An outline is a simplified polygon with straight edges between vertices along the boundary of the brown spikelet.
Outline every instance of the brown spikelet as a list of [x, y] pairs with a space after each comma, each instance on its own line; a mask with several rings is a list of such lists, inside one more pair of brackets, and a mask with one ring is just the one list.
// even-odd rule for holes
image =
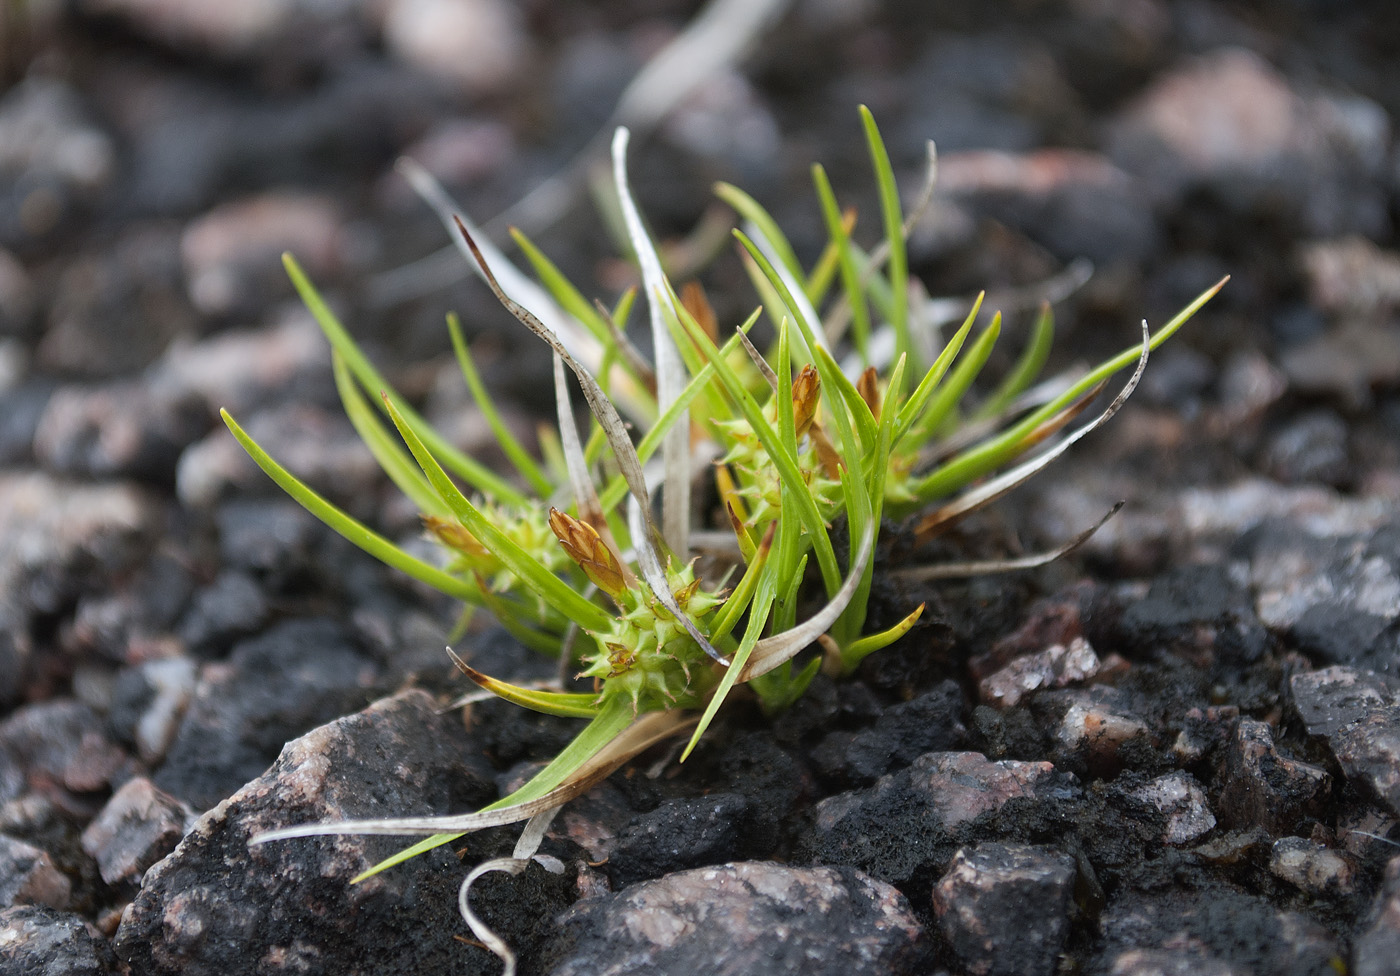
[[796, 435], [799, 439], [806, 435], [815, 418], [820, 400], [820, 380], [815, 367], [807, 363], [793, 382], [792, 395]]
[[709, 301], [702, 285], [697, 281], [692, 280], [685, 283], [681, 288], [680, 297], [682, 305], [690, 314], [712, 342], [718, 342], [718, 326], [717, 317]]
[[616, 600], [626, 588], [626, 578], [618, 559], [592, 526], [552, 507], [549, 516], [549, 525], [567, 554], [580, 566], [591, 581]]
[[430, 532], [444, 545], [469, 557], [482, 558], [488, 557], [490, 553], [480, 541], [464, 526], [458, 520], [430, 515], [422, 515], [423, 526]]
[[866, 368], [859, 377], [857, 383], [857, 391], [870, 409], [876, 420], [880, 418], [881, 406], [881, 397], [878, 385], [878, 371], [872, 366]]

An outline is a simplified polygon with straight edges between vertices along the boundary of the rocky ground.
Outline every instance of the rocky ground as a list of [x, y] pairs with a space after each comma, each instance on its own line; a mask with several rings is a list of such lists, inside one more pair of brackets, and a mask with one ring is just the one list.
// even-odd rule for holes
[[[1233, 282], [1154, 362], [1130, 408], [1072, 458], [947, 546], [960, 552], [1041, 547], [1067, 538], [1123, 498], [1128, 507], [1078, 554], [1039, 573], [879, 591], [874, 623], [930, 601], [920, 627], [843, 684], [825, 680], [774, 722], [736, 701], [684, 768], [649, 757], [565, 809], [543, 847], [567, 868], [483, 879], [473, 902], [535, 973], [1337, 974], [1391, 974], [1400, 948], [1400, 201], [1400, 17], [1389, 0], [923, 2], [795, 0], [757, 47], [638, 139], [632, 166], [641, 203], [662, 236], [684, 236], [706, 212], [713, 179], [738, 182], [771, 207], [809, 257], [820, 226], [805, 167], [821, 159], [844, 197], [875, 213], [854, 106], [872, 106], [911, 194], [927, 137], [942, 151], [941, 192], [911, 241], [913, 265], [934, 295], [1015, 290], [1087, 256], [1097, 273], [1060, 311], [1059, 365], [1121, 347], [1227, 272]], [[351, 888], [347, 879], [397, 847], [394, 840], [348, 838], [247, 847], [256, 830], [311, 819], [466, 810], [492, 800], [574, 731], [495, 702], [441, 714], [459, 685], [441, 652], [454, 607], [381, 568], [277, 494], [216, 421], [221, 405], [317, 488], [399, 538], [415, 536], [414, 514], [380, 476], [337, 408], [325, 344], [284, 281], [276, 255], [293, 249], [381, 363], [465, 446], [489, 458], [486, 426], [453, 379], [442, 312], [460, 310], [510, 420], [527, 433], [544, 409], [548, 361], [460, 274], [394, 273], [444, 244], [439, 225], [391, 169], [402, 152], [430, 167], [482, 221], [500, 213], [589, 144], [628, 81], [697, 11], [691, 0], [608, 4], [443, 0], [349, 3], [71, 0], [0, 11], [0, 974], [497, 973], [456, 913], [463, 866], [510, 851], [513, 830], [487, 831]], [[567, 272], [611, 298], [628, 279], [585, 200], [536, 235]], [[461, 646], [484, 671], [516, 676], [538, 666], [498, 631], [477, 630]], [[727, 254], [705, 276], [728, 320], [753, 301]], [[883, 548], [883, 570], [923, 557]]]

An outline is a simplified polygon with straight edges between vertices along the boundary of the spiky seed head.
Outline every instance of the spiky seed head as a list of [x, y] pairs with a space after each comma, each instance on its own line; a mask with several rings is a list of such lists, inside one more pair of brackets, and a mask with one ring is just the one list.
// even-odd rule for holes
[[874, 366], [870, 366], [863, 371], [857, 380], [857, 391], [870, 409], [874, 416], [878, 421], [881, 411], [881, 397], [878, 382], [878, 373]]
[[813, 365], [807, 363], [793, 382], [792, 396], [796, 429], [796, 434], [799, 439], [805, 435], [815, 419], [820, 399], [820, 380], [817, 372]]
[[580, 566], [591, 581], [611, 597], [617, 600], [627, 588], [625, 576], [617, 558], [598, 533], [591, 525], [551, 507], [548, 524], [567, 554]]

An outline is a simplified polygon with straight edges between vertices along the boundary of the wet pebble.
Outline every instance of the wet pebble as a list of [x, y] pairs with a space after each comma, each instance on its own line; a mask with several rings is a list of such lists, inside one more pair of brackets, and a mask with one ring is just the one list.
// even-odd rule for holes
[[163, 222], [130, 224], [116, 240], [68, 261], [58, 281], [43, 336], [36, 349], [35, 363], [49, 371], [92, 379], [111, 378], [131, 373], [155, 362], [176, 337], [193, 334], [196, 325], [195, 314], [185, 298], [177, 229]]
[[1397, 643], [1393, 625], [1400, 620], [1400, 529], [1390, 524], [1364, 535], [1330, 537], [1302, 530], [1296, 525], [1275, 522], [1264, 525], [1240, 546], [1250, 560], [1250, 575], [1260, 619], [1270, 628], [1287, 632], [1303, 651], [1327, 662], [1360, 665], [1379, 671], [1395, 669]]
[[136, 777], [124, 784], [83, 831], [81, 841], [83, 850], [96, 860], [103, 881], [110, 885], [139, 881], [148, 868], [173, 850], [195, 818], [195, 813], [186, 805], [159, 790], [145, 777]]
[[1400, 379], [1400, 344], [1395, 343], [1393, 323], [1385, 319], [1347, 318], [1309, 341], [1292, 346], [1280, 354], [1280, 367], [1294, 392], [1310, 397], [1329, 397], [1354, 410], [1365, 410], [1374, 406], [1376, 389], [1394, 386]]
[[984, 843], [975, 848], [959, 850], [946, 874], [933, 888], [933, 908], [940, 930], [965, 970], [975, 976], [1050, 976], [1057, 971], [1058, 959], [1069, 935], [1075, 870], [1074, 858], [1052, 849], [1022, 844]]
[[1282, 213], [1313, 235], [1379, 231], [1385, 213], [1371, 176], [1381, 163], [1389, 136], [1386, 114], [1379, 105], [1357, 96], [1296, 91], [1288, 80], [1258, 55], [1242, 48], [1220, 47], [1164, 73], [1110, 125], [1110, 155], [1121, 167], [1139, 176], [1169, 202], [1195, 186], [1208, 186], [1233, 208], [1269, 205], [1278, 213], [1276, 194], [1307, 190], [1289, 198], [1292, 213]]
[[1309, 482], [1338, 486], [1344, 485], [1352, 475], [1347, 448], [1348, 424], [1335, 411], [1321, 410], [1306, 413], [1290, 422], [1270, 438], [1264, 449], [1266, 466], [1282, 483], [1291, 484]]
[[500, 89], [520, 71], [528, 54], [528, 39], [516, 8], [503, 0], [392, 0], [383, 6], [383, 31], [387, 47], [396, 57], [426, 73], [458, 86], [464, 92], [475, 97]]
[[1078, 150], [1050, 148], [1021, 153], [997, 152], [986, 150], [949, 153], [940, 157], [938, 183], [940, 191], [981, 217], [995, 219], [1020, 231], [1064, 261], [1085, 257], [1097, 264], [1141, 260], [1157, 249], [1159, 230], [1145, 196], [1132, 178], [1100, 154]]
[[1120, 749], [1131, 741], [1151, 738], [1151, 730], [1147, 722], [1137, 714], [1129, 697], [1114, 687], [1097, 686], [1089, 689], [1063, 691], [1044, 698], [1066, 707], [1055, 731], [1057, 742], [1066, 752], [1082, 758], [1095, 770], [1106, 772], [1121, 765]]
[[1307, 839], [1298, 837], [1284, 837], [1274, 842], [1270, 855], [1269, 870], [1273, 875], [1289, 883], [1311, 896], [1319, 898], [1348, 896], [1355, 891], [1360, 869], [1354, 858], [1345, 852], [1331, 849]]
[[1354, 976], [1387, 976], [1394, 971], [1396, 961], [1400, 956], [1400, 857], [1392, 857], [1387, 863], [1382, 886], [1376, 897], [1368, 922], [1358, 935], [1354, 945], [1350, 973]]
[[1337, 939], [1319, 923], [1300, 913], [1277, 909], [1261, 897], [1220, 886], [1198, 891], [1122, 892], [1101, 918], [1106, 968], [1117, 976], [1148, 976], [1204, 973], [1238, 976], [1334, 976], [1344, 968], [1345, 959]]
[[0, 907], [7, 908], [16, 905], [40, 905], [62, 911], [69, 905], [72, 886], [70, 880], [56, 868], [48, 853], [32, 845], [8, 836], [0, 835]]
[[607, 871], [616, 885], [625, 885], [671, 872], [734, 860], [749, 854], [754, 842], [752, 823], [755, 817], [751, 801], [736, 793], [717, 793], [691, 799], [666, 800], [650, 812], [635, 818], [618, 834]]
[[292, 290], [279, 257], [285, 252], [291, 253], [311, 280], [324, 286], [325, 280], [340, 271], [348, 258], [349, 235], [336, 202], [328, 197], [301, 192], [279, 191], [226, 202], [193, 221], [182, 232], [180, 251], [191, 305], [207, 316], [255, 315]]
[[961, 690], [954, 681], [944, 681], [933, 690], [910, 701], [900, 703], [882, 711], [871, 727], [856, 732], [840, 731], [829, 733], [813, 751], [812, 756], [820, 773], [829, 779], [868, 784], [889, 771], [906, 765], [925, 752], [950, 750], [964, 744], [966, 731], [962, 718], [963, 698]]
[[724, 976], [761, 972], [778, 976], [854, 976], [921, 972], [921, 929], [902, 893], [849, 868], [801, 868], [762, 862], [743, 862], [681, 872], [631, 886], [623, 892], [583, 900], [562, 916], [547, 954], [553, 976], [619, 976], [649, 972], [701, 972]]
[[114, 681], [113, 699], [108, 721], [121, 738], [135, 746], [138, 757], [149, 766], [157, 765], [164, 757], [179, 728], [179, 724], [195, 690], [198, 674], [197, 664], [188, 657], [180, 656], [143, 662], [135, 667], [121, 670]]
[[364, 652], [346, 629], [331, 620], [313, 618], [282, 622], [261, 636], [235, 646], [226, 661], [206, 666], [166, 758], [153, 777], [157, 786], [199, 809], [208, 809], [242, 785], [258, 776], [274, 759], [285, 741], [360, 705], [373, 695], [381, 670]]
[[181, 452], [209, 430], [212, 420], [201, 397], [160, 384], [122, 382], [98, 387], [61, 386], [49, 397], [35, 430], [33, 446], [35, 456], [44, 467], [55, 474], [97, 478], [129, 478], [160, 484], [172, 482]]
[[904, 880], [929, 863], [949, 855], [936, 849], [952, 829], [1001, 808], [1010, 800], [1074, 796], [1078, 790], [1072, 778], [1057, 773], [1049, 762], [989, 761], [981, 754], [969, 752], [932, 752], [919, 757], [907, 768], [883, 777], [871, 788], [837, 794], [815, 805], [811, 827], [801, 840], [801, 849], [823, 863], [850, 864], [881, 877]]
[[1333, 778], [1325, 769], [1292, 758], [1280, 751], [1275, 743], [1272, 728], [1266, 723], [1251, 719], [1241, 719], [1226, 751], [1222, 775], [1224, 784], [1220, 794], [1219, 812], [1226, 825], [1244, 827], [1259, 825], [1276, 836], [1289, 833], [1304, 819], [1323, 817]]
[[84, 205], [94, 202], [108, 185], [117, 161], [111, 138], [92, 123], [78, 93], [64, 83], [37, 75], [11, 88], [0, 103], [0, 246], [11, 247], [41, 240], [75, 215]]
[[61, 699], [21, 707], [0, 722], [0, 750], [19, 761], [30, 787], [57, 803], [71, 807], [77, 803], [77, 796], [99, 792], [109, 787], [127, 765], [127, 755], [107, 738], [103, 721], [91, 708], [71, 699]]
[[7, 973], [52, 976], [109, 976], [118, 972], [117, 960], [105, 939], [97, 937], [79, 916], [36, 906], [17, 906], [0, 911], [0, 969]]
[[[349, 879], [403, 847], [402, 839], [353, 836], [291, 840], [250, 847], [248, 841], [256, 833], [289, 824], [347, 818], [439, 814], [470, 809], [495, 796], [488, 768], [454, 716], [439, 715], [431, 697], [411, 690], [320, 727], [286, 745], [272, 768], [200, 818], [172, 853], [149, 870], [115, 937], [116, 952], [133, 971], [156, 976], [246, 972], [461, 971], [465, 947], [453, 937], [467, 933], [456, 912], [456, 894], [464, 871], [446, 846], [355, 886]], [[530, 918], [547, 917], [565, 905], [556, 894], [552, 902], [528, 905]]]
[[267, 597], [259, 583], [246, 573], [230, 570], [222, 573], [207, 587], [197, 593], [179, 628], [179, 635], [190, 653], [205, 659], [222, 657], [236, 641], [257, 634], [268, 621], [270, 610]]
[[182, 341], [172, 344], [155, 368], [156, 379], [175, 388], [201, 397], [212, 417], [221, 409], [227, 409], [237, 417], [285, 398], [293, 392], [303, 396], [324, 382], [330, 365], [329, 345], [309, 314], [297, 311], [260, 328], [227, 330], [196, 342]]
[[1016, 706], [1027, 696], [1042, 688], [1060, 688], [1092, 679], [1099, 672], [1100, 660], [1084, 637], [1076, 637], [1068, 645], [1056, 644], [1036, 653], [1019, 658], [981, 682], [978, 689], [983, 703], [1003, 708]]
[[1310, 243], [1300, 248], [1299, 259], [1306, 276], [1311, 304], [1324, 312], [1372, 315], [1400, 305], [1400, 253], [1381, 249], [1372, 241], [1360, 235]]
[[1133, 797], [1154, 807], [1162, 814], [1166, 825], [1162, 839], [1169, 844], [1188, 844], [1200, 838], [1215, 828], [1217, 820], [1211, 811], [1206, 793], [1189, 773], [1178, 771], [1157, 778], [1146, 784], [1131, 791]]

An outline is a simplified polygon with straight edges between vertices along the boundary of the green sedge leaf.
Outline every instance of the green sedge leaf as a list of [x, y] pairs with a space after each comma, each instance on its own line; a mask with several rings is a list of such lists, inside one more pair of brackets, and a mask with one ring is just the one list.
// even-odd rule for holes
[[333, 350], [332, 359], [334, 379], [348, 418], [381, 467], [400, 490], [425, 514], [442, 516], [448, 514], [448, 510], [396, 439], [392, 438], [369, 405], [348, 371], [340, 354]]
[[767, 421], [755, 399], [740, 382], [719, 351], [703, 332], [697, 328], [691, 331], [691, 337], [706, 354], [717, 373], [732, 402], [737, 405], [774, 463], [776, 469], [809, 534], [828, 592], [834, 592], [840, 585], [840, 574], [826, 525], [797, 466], [795, 459], [788, 453], [778, 434]]
[[500, 680], [473, 669], [448, 648], [453, 663], [471, 680], [480, 687], [507, 701], [535, 711], [560, 717], [583, 718], [593, 718], [598, 714], [600, 707], [597, 694], [581, 694], [554, 692], [538, 689], [529, 689]]
[[938, 356], [904, 406], [899, 410], [894, 435], [895, 443], [899, 443], [920, 414], [950, 366], [961, 350], [979, 313], [985, 293], [980, 293], [963, 323]]
[[804, 280], [805, 274], [790, 243], [776, 222], [766, 210], [747, 193], [728, 183], [720, 182], [715, 185], [715, 193], [738, 212], [745, 219], [755, 225], [769, 242], [778, 258], [795, 280]]
[[613, 621], [606, 612], [577, 593], [485, 518], [452, 481], [412, 428], [407, 424], [395, 405], [386, 397], [386, 403], [392, 420], [433, 487], [472, 534], [513, 573], [551, 606], [587, 631], [596, 632], [607, 630]]
[[870, 331], [870, 322], [864, 287], [856, 257], [833, 191], [823, 167], [818, 164], [812, 167], [812, 175], [818, 194], [829, 237], [837, 249], [844, 292], [851, 311], [852, 341], [863, 363], [868, 364], [868, 342]]
[[479, 601], [479, 594], [474, 586], [411, 555], [323, 498], [280, 465], [249, 436], [226, 410], [221, 410], [220, 415], [238, 442], [261, 469], [291, 497], [328, 526], [352, 543], [388, 565], [454, 598], [475, 601]]
[[751, 607], [748, 622], [740, 645], [722, 679], [707, 705], [695, 730], [680, 757], [682, 763], [688, 757], [715, 716], [718, 710], [736, 683], [740, 673], [757, 643], [767, 622], [773, 599], [772, 588], [765, 588], [766, 592], [759, 595]]
[[369, 361], [318, 292], [290, 253], [283, 253], [283, 264], [303, 302], [311, 312], [334, 349], [343, 357], [349, 369], [370, 396], [385, 394], [411, 423], [423, 439], [448, 467], [478, 490], [501, 501], [521, 506], [529, 504], [531, 499], [485, 466], [470, 458], [435, 431], [410, 407]]
[[945, 382], [939, 384], [922, 416], [913, 424], [912, 438], [920, 443], [937, 434], [944, 425], [954, 417], [959, 404], [985, 365], [1000, 335], [1002, 320], [999, 311], [969, 348], [965, 356], [960, 357]]
[[865, 657], [892, 644], [909, 631], [922, 615], [926, 605], [921, 603], [917, 609], [891, 628], [876, 634], [860, 638], [842, 649], [841, 656], [843, 671], [849, 673], [854, 670]]
[[770, 524], [764, 538], [757, 548], [740, 581], [718, 612], [711, 629], [712, 642], [721, 640], [730, 633], [750, 603], [773, 548], [775, 524]]
[[1054, 335], [1054, 322], [1052, 310], [1047, 302], [1042, 308], [1036, 319], [1026, 346], [1016, 364], [999, 385], [969, 418], [975, 420], [996, 416], [1035, 381], [1048, 358]]
[[[860, 113], [878, 188], [886, 240], [889, 251], [887, 266], [892, 303], [890, 321], [896, 335], [896, 357], [902, 353], [909, 355], [911, 364], [914, 363], [914, 351], [910, 340], [908, 317], [908, 275], [902, 213], [898, 190], [889, 156], [873, 116], [867, 106], [860, 106]], [[902, 396], [903, 390], [895, 390], [894, 396]]]
[[[1043, 423], [1056, 415], [1088, 391], [1124, 368], [1135, 363], [1141, 354], [1141, 346], [1131, 347], [1097, 366], [1055, 399], [1034, 411], [996, 437], [967, 450], [929, 474], [916, 484], [914, 492], [920, 502], [927, 502], [942, 496], [994, 469], [1022, 451], [1027, 437]], [[1148, 340], [1148, 350], [1155, 350], [1178, 330], [1229, 281], [1226, 277], [1200, 295]]]
[[532, 456], [525, 449], [502, 420], [492, 398], [481, 379], [461, 330], [460, 321], [454, 312], [447, 315], [447, 323], [454, 351], [460, 370], [472, 396], [502, 450], [518, 471], [541, 497], [548, 497], [556, 487]]

